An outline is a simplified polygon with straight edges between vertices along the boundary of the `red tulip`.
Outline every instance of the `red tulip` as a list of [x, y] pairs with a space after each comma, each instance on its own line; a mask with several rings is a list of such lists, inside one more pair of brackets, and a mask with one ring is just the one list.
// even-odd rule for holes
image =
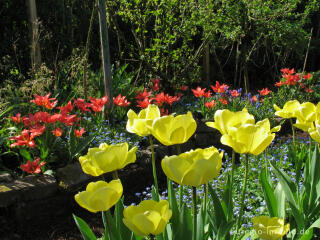
[[[36, 105], [45, 107], [45, 108], [49, 109], [53, 109], [57, 103], [59, 101], [54, 98], [49, 98], [49, 97], [51, 93], [48, 93], [48, 94], [44, 96], [40, 96], [36, 94], [34, 95], [35, 97], [35, 99], [30, 101], [30, 102], [34, 102]], [[51, 102], [52, 101], [54, 102]]]
[[213, 108], [215, 105], [215, 101], [213, 100], [209, 102], [207, 102], [205, 103], [205, 107], [209, 108]]
[[79, 129], [81, 130], [74, 129], [74, 133], [77, 138], [83, 137], [82, 136], [86, 131], [85, 132], [84, 128]]
[[271, 91], [267, 88], [263, 88], [262, 90], [258, 90], [258, 92], [259, 92], [261, 96], [265, 96], [272, 92], [273, 91]]
[[29, 159], [29, 161], [26, 162], [28, 163], [22, 164], [21, 163], [20, 168], [24, 171], [30, 174], [40, 173], [41, 171], [41, 167], [46, 164], [45, 163], [44, 161], [40, 163], [39, 164], [40, 158], [36, 158], [32, 163]]
[[202, 88], [198, 86], [196, 89], [191, 89], [195, 97], [200, 97], [204, 96], [206, 88], [200, 89]]
[[32, 148], [34, 148], [36, 145], [33, 139], [32, 133], [30, 136], [30, 132], [31, 133], [29, 130], [25, 129], [21, 132], [21, 135], [16, 136], [8, 138], [11, 140], [15, 140], [16, 142], [11, 144], [10, 146], [11, 148], [17, 146], [28, 146]]
[[130, 102], [127, 101], [126, 96], [122, 96], [120, 93], [115, 99], [113, 96], [113, 101], [115, 105], [122, 107], [126, 107], [130, 105]]
[[14, 116], [9, 117], [16, 123], [20, 123], [22, 121], [21, 117], [21, 113], [18, 113]]
[[225, 84], [219, 85], [221, 84], [217, 81], [216, 80], [216, 84], [215, 86], [211, 85], [210, 86], [213, 90], [214, 92], [218, 93], [222, 93], [226, 92], [226, 91], [229, 87], [229, 86]]
[[91, 106], [90, 104], [91, 109], [95, 112], [101, 112], [103, 107], [108, 101], [108, 97], [106, 96], [105, 96], [100, 99], [96, 99], [96, 98], [89, 97], [91, 102]]
[[63, 130], [58, 127], [59, 128], [55, 128], [57, 129], [52, 130], [52, 134], [56, 136], [57, 137], [58, 137], [62, 136]]

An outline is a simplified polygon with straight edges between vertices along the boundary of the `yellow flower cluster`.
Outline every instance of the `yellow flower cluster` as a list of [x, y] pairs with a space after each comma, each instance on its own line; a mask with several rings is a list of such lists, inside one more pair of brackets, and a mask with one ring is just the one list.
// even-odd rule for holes
[[[280, 126], [271, 129], [269, 120], [265, 119], [256, 123], [254, 117], [245, 109], [238, 112], [232, 112], [228, 110], [220, 110], [216, 111], [213, 122], [208, 122], [207, 125], [220, 131], [222, 135], [221, 142], [233, 148], [235, 152], [258, 155], [272, 142], [275, 136], [274, 132], [279, 131]], [[197, 125], [191, 113], [179, 115], [160, 116], [159, 107], [150, 104], [146, 109], [141, 110], [138, 114], [131, 110], [127, 112], [128, 120], [126, 128], [129, 132], [142, 136], [152, 135], [161, 143], [168, 146], [185, 143], [196, 131]], [[218, 176], [221, 169], [223, 153], [218, 151], [214, 146], [209, 148], [192, 150], [178, 155], [164, 157], [161, 163], [162, 168], [167, 177], [179, 184], [197, 187], [208, 182]], [[164, 230], [172, 215], [168, 200], [155, 201], [151, 200], [144, 200], [137, 206], [130, 206], [123, 210], [123, 222], [131, 231], [140, 236], [144, 236], [161, 234]], [[127, 165], [136, 161], [136, 147], [130, 149], [127, 143], [108, 145], [104, 143], [97, 148], [90, 148], [85, 156], [80, 157], [79, 161], [84, 172], [93, 176], [97, 176], [123, 168]], [[123, 192], [122, 182], [118, 179], [110, 182], [99, 181], [89, 183], [86, 190], [75, 195], [75, 199], [80, 206], [92, 212], [106, 211], [118, 202]], [[272, 218], [261, 217], [253, 219], [254, 226], [259, 236], [263, 239], [278, 239], [288, 232], [289, 225], [284, 225], [284, 220]], [[314, 121], [318, 119], [317, 114], [313, 114], [311, 104], [300, 105], [294, 102], [286, 105], [283, 110], [277, 109], [278, 116], [287, 117], [300, 116], [298, 124], [302, 124], [306, 121]], [[273, 228], [271, 233], [266, 231], [272, 224]], [[319, 135], [319, 123], [315, 128]], [[293, 113], [293, 109], [300, 109]]]
[[285, 103], [282, 109], [276, 105], [274, 105], [274, 109], [276, 110], [275, 115], [284, 118], [296, 118], [296, 122], [294, 126], [304, 131], [308, 131], [311, 137], [316, 141], [320, 143], [320, 102], [316, 105], [310, 102], [305, 102], [300, 104], [300, 102], [296, 100], [292, 100]]
[[216, 111], [214, 118], [215, 122], [206, 122], [207, 126], [217, 129], [222, 134], [221, 141], [222, 144], [232, 147], [234, 151], [241, 154], [243, 153], [257, 155], [264, 151], [266, 147], [270, 145], [273, 140], [275, 136], [274, 132], [280, 131], [280, 126], [270, 129], [270, 124], [269, 119], [265, 119], [256, 123], [254, 118], [251, 114], [250, 115], [245, 107], [242, 111], [232, 112], [226, 109]]

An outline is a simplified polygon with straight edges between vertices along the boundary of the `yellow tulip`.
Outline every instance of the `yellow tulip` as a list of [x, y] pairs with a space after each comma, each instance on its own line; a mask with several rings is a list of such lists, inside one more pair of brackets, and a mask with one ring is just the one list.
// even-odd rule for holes
[[294, 126], [304, 131], [308, 131], [308, 129], [312, 127], [313, 123], [313, 121], [315, 121], [317, 116], [316, 107], [313, 103], [309, 102], [305, 102], [304, 104], [303, 102], [297, 110], [296, 113], [297, 120]]
[[252, 220], [254, 229], [261, 239], [268, 240], [277, 240], [286, 235], [290, 228], [290, 227], [289, 223], [285, 225], [283, 219], [280, 219], [276, 217], [270, 218], [266, 216], [260, 216], [258, 217], [254, 217]]
[[275, 115], [284, 118], [292, 118], [296, 117], [298, 109], [299, 109], [300, 105], [299, 101], [295, 100], [291, 100], [293, 101], [289, 101], [284, 104], [283, 109], [274, 104], [274, 109], [276, 110]]
[[317, 119], [308, 130], [309, 134], [313, 140], [314, 139], [316, 142], [320, 143], [320, 121], [318, 120]]
[[109, 145], [105, 143], [101, 143], [99, 148], [89, 148], [87, 155], [79, 157], [79, 161], [84, 172], [93, 176], [98, 176], [104, 173], [111, 172], [120, 169], [124, 168], [127, 164], [132, 163], [136, 161], [136, 155], [137, 147], [134, 147], [128, 151], [128, 143], [124, 143], [113, 145]]
[[196, 122], [193, 117], [191, 111], [186, 114], [176, 116], [170, 115], [161, 117], [154, 120], [152, 126], [148, 128], [150, 129], [151, 133], [158, 141], [167, 146], [171, 145], [184, 143], [193, 135], [196, 130], [197, 126]]
[[254, 124], [255, 122], [253, 115], [249, 114], [246, 108], [245, 107], [242, 111], [234, 112], [231, 111], [227, 109], [221, 110], [217, 110], [215, 113], [214, 118], [215, 122], [207, 122], [206, 125], [215, 129], [219, 130], [222, 135], [227, 134], [229, 129], [233, 127], [238, 127], [244, 124]]
[[87, 185], [86, 190], [79, 193], [75, 195], [75, 199], [78, 204], [89, 211], [95, 213], [99, 211], [106, 211], [116, 204], [122, 196], [123, 191], [123, 187], [119, 179], [118, 180], [114, 180], [108, 183], [104, 181], [91, 182]]
[[279, 130], [279, 126], [270, 130], [270, 124], [268, 119], [264, 119], [263, 121], [258, 122], [255, 124], [246, 124], [242, 125], [238, 128], [234, 127], [230, 128], [227, 134], [222, 135], [221, 139], [221, 143], [228, 146], [232, 147], [234, 151], [241, 154], [242, 153], [257, 155], [264, 151], [266, 147], [270, 145], [273, 140], [275, 136], [274, 132]]
[[172, 211], [169, 208], [169, 202], [166, 200], [162, 200], [159, 202], [152, 200], [146, 200], [141, 202], [138, 206], [130, 206], [124, 209], [123, 214], [124, 218], [123, 219], [124, 224], [128, 227], [131, 231], [140, 236], [146, 236], [151, 234], [153, 235], [157, 235], [163, 232], [168, 222], [172, 215]]
[[127, 124], [126, 127], [127, 131], [131, 133], [134, 133], [142, 137], [146, 136], [151, 134], [149, 129], [148, 126], [151, 127], [153, 123], [153, 120], [159, 117], [160, 117], [160, 111], [157, 105], [150, 104], [148, 107], [140, 111], [138, 115], [132, 110], [130, 109], [127, 114], [128, 118]]
[[223, 152], [219, 153], [215, 147], [212, 147], [204, 149], [198, 149], [183, 153], [179, 155], [167, 156], [162, 160], [161, 165], [164, 172], [168, 178], [172, 180], [181, 185], [185, 185], [197, 187], [208, 182], [217, 176], [222, 166], [222, 162]]

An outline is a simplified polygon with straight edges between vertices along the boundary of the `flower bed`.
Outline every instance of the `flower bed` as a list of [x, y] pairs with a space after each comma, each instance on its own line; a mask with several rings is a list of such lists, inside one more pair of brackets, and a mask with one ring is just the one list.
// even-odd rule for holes
[[[274, 100], [274, 96], [261, 98], [247, 94], [241, 95], [241, 91], [228, 90], [229, 86], [216, 82], [216, 86], [211, 86], [216, 95], [200, 87], [191, 90], [198, 101], [197, 105], [189, 105], [189, 109], [199, 112], [201, 117], [211, 117], [214, 113], [214, 122], [195, 121], [192, 113], [168, 115], [175, 107], [174, 101], [185, 101], [181, 96], [143, 91], [138, 93], [137, 98], [138, 107], [144, 108], [138, 113], [129, 109], [127, 116], [126, 131], [148, 139], [150, 143], [149, 161], [153, 168], [145, 164], [141, 167], [143, 180], [130, 177], [135, 168], [123, 172], [120, 183], [117, 171], [128, 164], [136, 161], [136, 147], [132, 144], [123, 143], [115, 144], [94, 142], [91, 134], [85, 135], [80, 122], [72, 121], [66, 143], [70, 159], [85, 153], [85, 146], [91, 144], [99, 147], [89, 148], [88, 154], [80, 156], [79, 161], [84, 172], [96, 177], [108, 172], [113, 172], [113, 180], [90, 182], [85, 190], [75, 195], [75, 200], [83, 207], [92, 212], [102, 212], [105, 230], [104, 235], [106, 239], [116, 239], [127, 238], [130, 234], [132, 239], [142, 239], [138, 236], [161, 239], [190, 239], [211, 239], [217, 236], [238, 239], [238, 236], [255, 238], [259, 236], [268, 239], [272, 237], [277, 239], [286, 234], [292, 239], [306, 238], [318, 235], [316, 228], [320, 226], [318, 206], [319, 195], [316, 190], [319, 178], [316, 172], [318, 154], [316, 145], [298, 147], [293, 130], [293, 143], [287, 150], [295, 169], [290, 178], [285, 172], [286, 166], [268, 159], [268, 152], [264, 158], [258, 157], [272, 142], [280, 128], [263, 116], [273, 114], [272, 110], [265, 111]], [[14, 142], [11, 147], [26, 146], [32, 149], [38, 144], [40, 156], [31, 162], [34, 152], [20, 147], [20, 153], [27, 161], [19, 167], [30, 174], [40, 173], [46, 165], [43, 160], [50, 156], [47, 139], [50, 127], [41, 124], [50, 124], [53, 117], [60, 116], [53, 123], [63, 123], [69, 125], [68, 116], [62, 111], [72, 111], [73, 105], [70, 103], [60, 108], [61, 114], [49, 115], [44, 112], [20, 119], [19, 115], [13, 116], [12, 120], [30, 128], [22, 130], [22, 134], [11, 138]], [[283, 109], [274, 104], [275, 115], [285, 118], [289, 118], [292, 126], [308, 132], [315, 141], [319, 141], [319, 107], [310, 102], [301, 103], [296, 100], [285, 102]], [[276, 85], [291, 94], [301, 90], [309, 94], [313, 92], [301, 82], [310, 80], [310, 75], [301, 76], [289, 69], [283, 69], [283, 79]], [[134, 196], [134, 192], [127, 191], [133, 183], [133, 179], [148, 184], [153, 181], [154, 185], [148, 189], [152, 192], [146, 193], [138, 207], [125, 207], [123, 201], [118, 201], [123, 194]], [[17, 187], [23, 195], [17, 197], [14, 185], [3, 186], [4, 199], [14, 199], [20, 204], [27, 192], [31, 192], [32, 198], [26, 198], [29, 203], [36, 197], [32, 178], [26, 178], [26, 184], [31, 188]], [[258, 201], [245, 200], [249, 190], [257, 192], [255, 196], [261, 200], [265, 199], [266, 207], [260, 212], [273, 218], [261, 216], [253, 216], [250, 211], [257, 208]], [[120, 95], [113, 99], [117, 106], [112, 111], [122, 118], [130, 102]], [[160, 215], [164, 222], [158, 223], [153, 222], [155, 229], [136, 224], [132, 219], [137, 217], [149, 224], [149, 214]], [[82, 219], [74, 216], [81, 233], [91, 239], [96, 239]], [[51, 109], [55, 102], [47, 96], [36, 96], [35, 104]], [[220, 174], [223, 153], [214, 147], [222, 146], [221, 143], [231, 150], [225, 154], [224, 174]], [[68, 180], [59, 180], [53, 184], [52, 193], [56, 195], [58, 187], [68, 187]], [[249, 183], [251, 172], [257, 172], [260, 179], [260, 185]], [[157, 160], [154, 154], [153, 137], [167, 148], [157, 147]], [[152, 91], [159, 91], [159, 80], [153, 80]], [[270, 224], [279, 232], [277, 236], [267, 231]], [[265, 96], [271, 94], [268, 89], [262, 89], [258, 94]], [[238, 159], [242, 166], [236, 168], [236, 153], [243, 155]], [[265, 163], [258, 171], [254, 166], [259, 160]], [[114, 216], [107, 212], [116, 203]], [[91, 99], [91, 107], [93, 111], [96, 105], [98, 101]], [[60, 134], [62, 129], [54, 128], [52, 135]], [[218, 110], [214, 108], [225, 105], [231, 109]], [[302, 200], [305, 196], [307, 200], [303, 204], [307, 207], [302, 209]], [[167, 186], [167, 191], [162, 191], [160, 186]], [[218, 97], [221, 106], [214, 104]], [[156, 202], [162, 203], [152, 210], [150, 206], [157, 206]], [[249, 231], [253, 224], [256, 232]], [[192, 227], [186, 223], [193, 219]], [[295, 125], [290, 118], [297, 118]], [[311, 204], [315, 204], [316, 208], [312, 211]], [[204, 189], [200, 191], [200, 185], [204, 185]], [[93, 117], [102, 123], [101, 118]], [[22, 210], [18, 205], [13, 208]], [[292, 90], [292, 86], [301, 88]], [[307, 220], [306, 213], [312, 220]], [[92, 117], [83, 119], [91, 121]], [[284, 224], [289, 221], [291, 226]], [[192, 194], [192, 204], [189, 197]], [[204, 221], [209, 228], [204, 227]], [[255, 110], [256, 116], [251, 115]], [[172, 145], [180, 146], [175, 149]], [[261, 186], [263, 191], [257, 190]], [[192, 205], [193, 213], [189, 209]], [[157, 208], [162, 209], [160, 214]], [[9, 202], [7, 206], [15, 203]], [[58, 179], [59, 169], [56, 174]]]

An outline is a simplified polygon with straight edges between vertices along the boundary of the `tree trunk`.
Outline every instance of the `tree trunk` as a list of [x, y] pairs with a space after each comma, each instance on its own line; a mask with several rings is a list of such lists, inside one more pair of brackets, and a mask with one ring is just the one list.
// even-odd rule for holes
[[108, 98], [109, 100], [106, 105], [106, 111], [104, 112], [109, 112], [110, 108], [111, 108], [113, 103], [112, 98], [112, 82], [110, 56], [108, 33], [106, 17], [106, 11], [105, 0], [97, 0], [98, 2], [99, 27], [100, 31], [101, 53], [102, 59], [102, 63], [104, 79], [104, 88], [105, 94]]
[[241, 49], [241, 56], [242, 68], [241, 70], [243, 74], [244, 87], [245, 87], [246, 94], [250, 93], [249, 92], [249, 87], [250, 89], [249, 83], [248, 68], [247, 51], [248, 47], [247, 46], [247, 42], [245, 38], [244, 40]]
[[39, 39], [40, 35], [39, 30], [39, 22], [37, 18], [36, 4], [35, 0], [26, 0], [27, 8], [28, 8], [29, 20], [29, 30], [31, 46], [30, 49], [30, 53], [32, 69], [34, 72], [41, 64], [41, 56]]
[[239, 40], [238, 42], [237, 40], [236, 53], [235, 64], [235, 68], [234, 83], [233, 84], [235, 88], [237, 86], [237, 80], [238, 82], [239, 82], [241, 81], [237, 79], [241, 79], [240, 75], [241, 77], [240, 73], [238, 78], [238, 76], [239, 60], [240, 51], [239, 48], [240, 42], [242, 40]]
[[204, 66], [205, 80], [206, 82], [210, 82], [210, 55], [209, 42], [205, 47], [204, 62]]
[[86, 42], [85, 53], [85, 59], [83, 71], [83, 79], [84, 95], [84, 99], [87, 100], [87, 72], [88, 60], [90, 43], [92, 30], [93, 26], [93, 22], [95, 14], [96, 5], [94, 4], [93, 3], [93, 7], [91, 15], [90, 21], [87, 38]]

